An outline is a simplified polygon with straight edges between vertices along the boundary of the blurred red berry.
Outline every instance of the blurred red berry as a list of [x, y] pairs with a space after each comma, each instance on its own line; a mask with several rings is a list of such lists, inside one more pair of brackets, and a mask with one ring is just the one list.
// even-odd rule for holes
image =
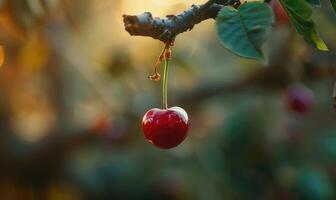
[[173, 107], [168, 109], [162, 109], [154, 108], [148, 111], [144, 116], [142, 122], [142, 127], [144, 135], [148, 140], [151, 143], [159, 148], [168, 149], [175, 147], [178, 145], [186, 138], [189, 127], [188, 116], [185, 110], [179, 107]]
[[289, 22], [289, 18], [287, 14], [283, 8], [281, 4], [278, 0], [274, 0], [271, 2], [271, 6], [273, 10], [276, 20], [276, 24], [280, 25], [285, 24], [287, 24]]
[[301, 114], [305, 114], [313, 105], [315, 100], [313, 92], [308, 88], [304, 86], [300, 85], [294, 85], [289, 87], [287, 95], [288, 106], [291, 111]]

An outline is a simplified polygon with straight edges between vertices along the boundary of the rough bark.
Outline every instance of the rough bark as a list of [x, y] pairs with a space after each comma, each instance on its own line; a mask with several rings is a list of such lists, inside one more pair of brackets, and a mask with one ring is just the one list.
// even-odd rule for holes
[[181, 33], [185, 32], [192, 29], [197, 24], [205, 20], [210, 19], [215, 19], [220, 9], [224, 6], [229, 4], [233, 5], [237, 1], [219, 0], [210, 0], [205, 3], [201, 5], [193, 5], [188, 9], [177, 15], [169, 15], [164, 18], [155, 17], [154, 18], [150, 12], [146, 12], [139, 15], [123, 15], [123, 18], [126, 31], [130, 33], [130, 35], [135, 36], [146, 36], [154, 38], [162, 41], [166, 43], [169, 42], [173, 42], [176, 36]]

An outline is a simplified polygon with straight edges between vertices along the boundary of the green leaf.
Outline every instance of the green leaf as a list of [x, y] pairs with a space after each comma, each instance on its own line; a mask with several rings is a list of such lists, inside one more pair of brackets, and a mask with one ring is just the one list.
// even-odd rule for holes
[[330, 0], [333, 8], [336, 13], [336, 0]]
[[262, 44], [266, 41], [268, 33], [272, 23], [274, 22], [274, 18], [273, 13], [271, 9], [268, 4], [265, 3], [255, 2], [243, 4], [236, 9], [230, 6], [227, 6], [221, 9], [216, 19], [217, 32], [222, 45], [237, 55], [240, 56], [252, 59], [263, 60], [264, 57], [261, 48]]
[[328, 51], [328, 48], [316, 30], [314, 22], [311, 19], [312, 13], [312, 9], [308, 3], [304, 0], [280, 0], [281, 3], [291, 20], [299, 34], [303, 35], [304, 39], [309, 43], [313, 44], [317, 49], [324, 51]]
[[314, 6], [316, 6], [320, 7], [321, 5], [321, 4], [320, 0], [306, 0], [308, 3]]

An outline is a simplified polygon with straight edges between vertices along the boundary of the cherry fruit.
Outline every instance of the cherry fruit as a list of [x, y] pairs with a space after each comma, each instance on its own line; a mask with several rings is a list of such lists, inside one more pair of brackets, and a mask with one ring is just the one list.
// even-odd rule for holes
[[308, 88], [302, 85], [293, 85], [288, 89], [287, 96], [287, 103], [290, 110], [296, 113], [303, 114], [305, 114], [313, 105], [315, 101], [314, 93]]
[[159, 80], [160, 76], [157, 69], [159, 64], [164, 61], [163, 77], [162, 84], [162, 104], [164, 109], [153, 108], [147, 112], [144, 116], [142, 120], [142, 127], [144, 135], [148, 140], [151, 143], [159, 148], [168, 149], [175, 147], [181, 143], [186, 138], [189, 127], [189, 120], [186, 111], [179, 107], [174, 107], [168, 108], [168, 74], [169, 62], [172, 53], [170, 47], [172, 44], [171, 42], [167, 42], [154, 67], [154, 75], [149, 77], [152, 80]]
[[179, 107], [172, 107], [168, 109], [162, 109], [154, 108], [148, 111], [144, 116], [142, 120], [142, 127], [144, 135], [148, 140], [151, 143], [159, 148], [168, 149], [175, 147], [181, 143], [186, 138], [189, 126], [188, 116], [185, 110]]

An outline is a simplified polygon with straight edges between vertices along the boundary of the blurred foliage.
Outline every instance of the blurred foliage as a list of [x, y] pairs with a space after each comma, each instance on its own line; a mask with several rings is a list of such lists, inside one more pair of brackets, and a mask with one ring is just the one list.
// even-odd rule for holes
[[[261, 66], [255, 62], [239, 58], [222, 48], [213, 29], [213, 21], [207, 21], [197, 26], [193, 31], [181, 35], [174, 45], [169, 90], [170, 105], [182, 106], [188, 111], [192, 124], [188, 139], [176, 149], [167, 151], [159, 150], [147, 143], [141, 134], [140, 123], [142, 116], [149, 108], [161, 106], [161, 84], [147, 80], [147, 76], [152, 74], [154, 61], [163, 45], [148, 38], [131, 37], [123, 30], [122, 13], [139, 13], [149, 9], [156, 15], [176, 13], [201, 0], [178, 1], [174, 0], [164, 2], [152, 0], [131, 1], [127, 0], [90, 0], [86, 1], [72, 0], [1, 0], [0, 5], [0, 41], [5, 53], [5, 61], [0, 70], [0, 177], [0, 199], [213, 199], [282, 199], [294, 200], [298, 199], [327, 200], [336, 199], [336, 135], [335, 114], [332, 109], [332, 87], [335, 75], [335, 52], [321, 53], [306, 45], [290, 24], [274, 25], [264, 52], [270, 55], [269, 66]], [[305, 114], [293, 112], [287, 104], [288, 90], [294, 84], [300, 84], [314, 91], [315, 102]], [[335, 49], [335, 15], [330, 7], [324, 6], [314, 17], [323, 37], [331, 50]]]

